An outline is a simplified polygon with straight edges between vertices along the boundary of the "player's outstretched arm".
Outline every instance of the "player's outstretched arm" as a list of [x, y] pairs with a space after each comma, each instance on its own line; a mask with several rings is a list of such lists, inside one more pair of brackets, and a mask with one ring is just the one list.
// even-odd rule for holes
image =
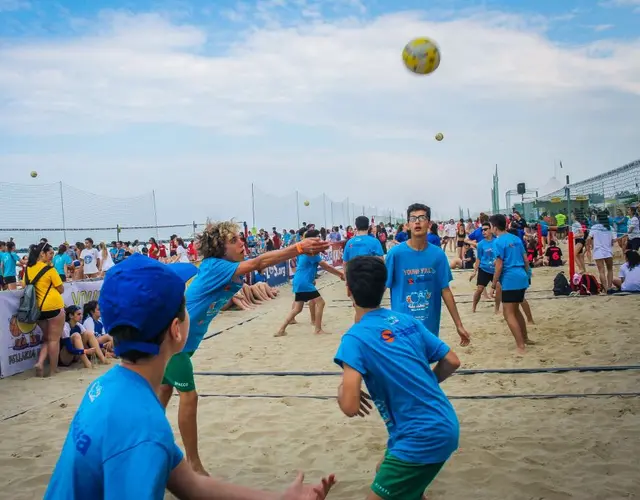
[[305, 238], [300, 242], [285, 248], [278, 250], [267, 252], [253, 259], [246, 260], [240, 263], [235, 274], [242, 275], [258, 271], [277, 264], [284, 262], [301, 254], [316, 255], [327, 250], [330, 244], [317, 238]]
[[340, 270], [335, 268], [324, 261], [321, 261], [319, 264], [320, 267], [327, 272], [336, 276], [343, 280], [344, 280], [344, 275], [343, 271]]
[[279, 493], [263, 491], [223, 482], [210, 477], [202, 476], [195, 473], [187, 461], [183, 459], [181, 463], [172, 471], [167, 485], [170, 492], [180, 499], [221, 500], [324, 500], [335, 483], [335, 478], [333, 474], [323, 479], [317, 484], [304, 484], [304, 476], [301, 472], [285, 492]]

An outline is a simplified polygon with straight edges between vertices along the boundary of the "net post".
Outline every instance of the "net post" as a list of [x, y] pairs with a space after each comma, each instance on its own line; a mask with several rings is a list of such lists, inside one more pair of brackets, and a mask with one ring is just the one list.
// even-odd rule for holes
[[537, 227], [537, 231], [538, 243], [537, 248], [539, 253], [542, 254], [543, 247], [542, 232], [542, 227], [540, 223], [541, 222], [538, 222]]
[[67, 241], [66, 228], [66, 224], [64, 206], [63, 188], [63, 184], [61, 180], [59, 183], [60, 193], [61, 209], [62, 219], [63, 235], [65, 243]]
[[324, 227], [327, 228], [327, 223], [326, 204], [326, 195], [327, 194], [323, 193], [323, 209], [324, 223]]
[[197, 225], [195, 221], [196, 220], [192, 221], [193, 230], [192, 237], [193, 235], [193, 239], [195, 239], [197, 229]]
[[254, 183], [252, 183], [251, 186], [251, 190], [252, 210], [252, 227], [256, 227], [255, 208], [255, 200], [254, 187]]
[[573, 282], [573, 277], [575, 273], [575, 254], [574, 239], [574, 235], [571, 226], [569, 226], [568, 235], [568, 240], [569, 262], [569, 281], [572, 288], [575, 289], [575, 286]]
[[159, 234], [158, 223], [157, 212], [156, 201], [155, 190], [152, 190], [153, 212], [154, 210], [154, 219], [156, 234], [156, 239], [159, 239]]
[[296, 191], [296, 205], [297, 223], [297, 227], [300, 228], [300, 220], [299, 201], [299, 194], [297, 190]]

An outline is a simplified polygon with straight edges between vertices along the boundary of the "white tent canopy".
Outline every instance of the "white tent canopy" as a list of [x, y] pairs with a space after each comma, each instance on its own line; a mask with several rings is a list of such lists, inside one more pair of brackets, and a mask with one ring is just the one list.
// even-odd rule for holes
[[544, 196], [553, 193], [563, 188], [564, 186], [555, 176], [550, 178], [544, 186], [538, 190], [538, 196]]

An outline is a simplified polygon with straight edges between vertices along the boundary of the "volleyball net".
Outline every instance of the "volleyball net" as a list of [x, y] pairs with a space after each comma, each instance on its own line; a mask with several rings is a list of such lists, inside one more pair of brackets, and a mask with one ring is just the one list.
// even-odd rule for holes
[[45, 237], [55, 245], [64, 242], [82, 241], [90, 236], [95, 242], [121, 240], [145, 240], [151, 237], [167, 236], [184, 227], [190, 228], [192, 224], [173, 226], [158, 226], [153, 192], [134, 197], [121, 198], [109, 197], [76, 188], [61, 182], [49, 184], [26, 184], [0, 183], [0, 198], [3, 202], [0, 226], [0, 240], [7, 241], [12, 237], [20, 249]]
[[[205, 221], [194, 221], [170, 225], [159, 224], [154, 191], [133, 197], [121, 198], [104, 196], [74, 187], [62, 182], [46, 184], [28, 184], [0, 183], [0, 198], [4, 204], [0, 219], [0, 241], [14, 240], [19, 250], [23, 249], [45, 237], [55, 246], [63, 242], [75, 243], [90, 237], [96, 242], [131, 241], [147, 242], [150, 237], [166, 242], [173, 233], [188, 240], [205, 227]], [[314, 197], [301, 192], [293, 192], [282, 195], [269, 194], [255, 188], [252, 193], [251, 208], [252, 220], [238, 221], [239, 225], [246, 221], [247, 226], [270, 230], [275, 226], [278, 231], [301, 228], [302, 223], [313, 223], [318, 227], [346, 226], [353, 225], [356, 216], [365, 215], [376, 222], [393, 223], [404, 222], [403, 211], [359, 204], [349, 199], [335, 201], [325, 194]]]
[[252, 220], [247, 222], [250, 228], [270, 230], [274, 227], [279, 231], [300, 228], [304, 223], [315, 224], [317, 228], [324, 227], [328, 229], [334, 226], [353, 226], [355, 218], [362, 215], [366, 216], [377, 223], [397, 223], [406, 221], [401, 210], [361, 204], [349, 199], [338, 201], [333, 200], [325, 194], [314, 197], [298, 191], [281, 195], [276, 195], [265, 192], [254, 186], [252, 192]]

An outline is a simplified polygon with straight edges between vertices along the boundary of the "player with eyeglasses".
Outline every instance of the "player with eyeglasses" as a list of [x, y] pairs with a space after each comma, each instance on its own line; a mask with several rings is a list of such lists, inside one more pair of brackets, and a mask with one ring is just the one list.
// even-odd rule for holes
[[444, 302], [456, 327], [461, 346], [470, 345], [470, 336], [462, 324], [453, 294], [448, 284], [453, 280], [448, 259], [443, 250], [437, 246], [427, 242], [427, 235], [430, 225], [431, 208], [423, 204], [416, 203], [409, 206], [407, 210], [407, 218], [411, 239], [392, 248], [387, 255], [386, 263], [388, 272], [387, 283], [391, 296], [391, 310], [409, 314], [422, 323], [434, 335], [439, 336], [442, 302]]

